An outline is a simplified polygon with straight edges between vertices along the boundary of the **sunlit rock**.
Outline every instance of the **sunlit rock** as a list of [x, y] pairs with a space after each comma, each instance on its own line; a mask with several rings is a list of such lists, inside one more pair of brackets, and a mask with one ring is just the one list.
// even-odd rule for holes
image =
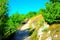
[[60, 40], [60, 24], [54, 24], [50, 25], [46, 23], [42, 15], [38, 15], [34, 17], [33, 17], [30, 19], [29, 20], [24, 26], [22, 26], [21, 30], [23, 30], [31, 28], [35, 29], [32, 34], [31, 37], [32, 35], [33, 40], [37, 39], [36, 38], [36, 34], [38, 39], [36, 40]]
[[22, 26], [21, 30], [23, 30], [31, 28], [35, 29], [38, 25], [39, 25], [40, 21], [44, 21], [44, 19], [42, 15], [40, 14], [41, 15], [37, 15], [33, 17], [30, 19], [29, 20], [24, 26]]
[[50, 35], [50, 31], [48, 31], [49, 25], [46, 23], [44, 23], [42, 27], [41, 25], [41, 27], [38, 31], [37, 35], [39, 40], [43, 40], [49, 36]]
[[39, 40], [60, 40], [60, 24], [53, 24], [51, 25], [45, 24], [38, 30], [38, 34], [37, 35]]

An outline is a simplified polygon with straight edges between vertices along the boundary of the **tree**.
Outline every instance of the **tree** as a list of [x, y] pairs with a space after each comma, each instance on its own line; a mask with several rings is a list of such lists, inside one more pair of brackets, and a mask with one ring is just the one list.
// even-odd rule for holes
[[30, 18], [36, 15], [38, 13], [34, 12], [30, 12], [25, 16], [28, 18]]
[[8, 22], [7, 23], [9, 27], [9, 29], [15, 29], [16, 31], [17, 25], [18, 27], [21, 23], [22, 25], [23, 20], [24, 22], [25, 15], [23, 14], [19, 14], [17, 11], [16, 13], [10, 16]]
[[54, 3], [55, 2], [60, 2], [60, 0], [49, 0]]
[[56, 23], [60, 23], [60, 3], [58, 2], [54, 3], [47, 3], [46, 5], [46, 9], [43, 9], [39, 12], [41, 12], [45, 19], [49, 24]]
[[8, 10], [7, 6], [8, 8], [7, 3], [8, 0], [0, 0], [0, 36], [3, 37], [5, 32], [6, 32], [6, 31], [5, 27], [8, 25], [6, 24], [8, 17], [8, 12], [7, 12]]

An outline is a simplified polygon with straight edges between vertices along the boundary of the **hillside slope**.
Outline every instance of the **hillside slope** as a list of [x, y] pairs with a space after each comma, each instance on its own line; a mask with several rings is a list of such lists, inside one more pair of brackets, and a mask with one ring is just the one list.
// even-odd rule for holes
[[[19, 30], [23, 30], [31, 28], [29, 29], [35, 29], [32, 33], [30, 37], [26, 38], [26, 39], [30, 38], [32, 40], [60, 40], [60, 24], [53, 24], [51, 25], [47, 24], [47, 21], [46, 23], [42, 15], [40, 14], [41, 15], [37, 15], [33, 17], [30, 19], [29, 20], [24, 26], [21, 26], [23, 27]], [[31, 31], [30, 30], [30, 32], [31, 32]]]

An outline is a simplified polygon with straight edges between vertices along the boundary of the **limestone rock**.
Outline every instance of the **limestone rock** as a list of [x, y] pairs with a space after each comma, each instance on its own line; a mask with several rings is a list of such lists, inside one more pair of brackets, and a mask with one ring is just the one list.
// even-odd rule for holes
[[[39, 40], [60, 40], [60, 24], [54, 24], [52, 25], [44, 24], [38, 31], [37, 35]], [[44, 30], [44, 31], [43, 32], [43, 30]]]

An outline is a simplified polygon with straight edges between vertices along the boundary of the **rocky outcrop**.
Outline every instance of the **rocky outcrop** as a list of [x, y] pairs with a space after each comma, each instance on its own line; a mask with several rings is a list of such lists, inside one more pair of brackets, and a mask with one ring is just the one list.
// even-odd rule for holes
[[36, 35], [38, 35], [38, 39], [41, 40], [60, 40], [60, 24], [55, 24], [51, 25], [45, 24], [38, 30], [38, 34]]
[[35, 29], [29, 38], [25, 38], [28, 39], [30, 38], [32, 40], [60, 40], [60, 24], [55, 24], [51, 25], [47, 24], [47, 21], [46, 23], [42, 15], [41, 14], [39, 15], [35, 15], [37, 16], [30, 18], [32, 19], [28, 19], [30, 20], [23, 26], [22, 27], [20, 30], [30, 29], [29, 28]]
[[25, 30], [26, 29], [33, 28], [33, 29], [37, 27], [37, 26], [40, 22], [41, 21], [43, 20], [44, 22], [44, 19], [42, 15], [41, 14], [39, 15], [35, 15], [37, 16], [33, 17], [30, 19], [29, 20], [25, 25], [24, 24], [20, 30]]
[[[37, 34], [38, 40], [44, 40], [45, 38], [49, 39], [47, 37], [49, 36], [50, 32], [49, 30], [47, 33], [47, 31], [49, 27], [50, 26], [46, 23], [45, 23], [41, 26], [42, 27], [38, 29], [38, 33]], [[44, 33], [44, 31], [45, 31], [45, 32]], [[50, 37], [49, 38], [50, 40]]]

